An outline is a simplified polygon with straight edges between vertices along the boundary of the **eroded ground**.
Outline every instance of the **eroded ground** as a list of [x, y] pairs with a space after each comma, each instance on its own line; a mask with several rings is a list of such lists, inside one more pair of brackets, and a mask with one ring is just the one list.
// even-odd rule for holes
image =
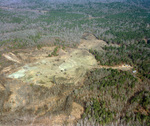
[[79, 81], [79, 80], [85, 73], [88, 68], [92, 66], [96, 66], [97, 64], [96, 60], [95, 59], [89, 52], [85, 50], [75, 49], [71, 49], [63, 55], [56, 57], [47, 57], [38, 61], [37, 62], [28, 64], [20, 68], [20, 70], [16, 72], [9, 75], [8, 76], [9, 78], [13, 78], [22, 80], [22, 81], [45, 86], [50, 87], [54, 85], [52, 84], [64, 84], [62, 83], [74, 84]]

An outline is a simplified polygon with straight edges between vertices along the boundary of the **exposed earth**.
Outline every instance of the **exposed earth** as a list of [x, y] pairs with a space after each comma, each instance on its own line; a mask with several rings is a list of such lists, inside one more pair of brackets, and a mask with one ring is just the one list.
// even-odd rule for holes
[[[1, 75], [3, 75], [4, 80], [0, 82], [0, 93], [6, 98], [2, 99], [3, 104], [1, 106], [6, 114], [3, 114], [0, 122], [4, 125], [8, 125], [11, 123], [4, 120], [7, 118], [14, 121], [10, 125], [29, 125], [33, 124], [40, 125], [42, 122], [42, 125], [62, 125], [65, 123], [72, 125], [76, 120], [80, 119], [84, 111], [83, 107], [79, 104], [73, 101], [72, 98], [75, 96], [72, 96], [72, 92], [76, 89], [81, 88], [84, 77], [87, 71], [94, 68], [111, 68], [107, 66], [100, 66], [93, 55], [89, 53], [89, 49], [95, 49], [101, 51], [103, 51], [102, 47], [106, 45], [107, 47], [107, 43], [101, 40], [97, 40], [93, 35], [85, 35], [81, 40], [81, 44], [76, 48], [67, 48], [64, 50], [59, 48], [57, 52], [58, 56], [54, 56], [50, 57], [48, 55], [54, 50], [55, 46], [51, 47], [42, 47], [40, 50], [36, 49], [31, 49], [17, 50], [6, 53], [3, 54], [3, 57], [6, 62], [11, 62], [7, 64], [9, 65], [1, 66], [0, 69]], [[133, 68], [127, 64], [123, 64], [119, 66], [110, 67], [114, 69], [129, 70]], [[10, 115], [14, 115], [14, 111], [16, 114], [16, 118]], [[18, 115], [21, 113], [22, 116], [25, 113], [24, 117]], [[5, 86], [3, 85], [4, 81], [7, 85]]]

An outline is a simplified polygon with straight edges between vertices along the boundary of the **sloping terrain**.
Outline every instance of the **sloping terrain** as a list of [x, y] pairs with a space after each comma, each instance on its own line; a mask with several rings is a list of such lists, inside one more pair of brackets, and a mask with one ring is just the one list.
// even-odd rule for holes
[[149, 0], [59, 0], [0, 0], [0, 126], [19, 126], [64, 125], [90, 126], [97, 125], [118, 125], [125, 126], [129, 125], [138, 126], [150, 126], [150, 40], [150, 15]]

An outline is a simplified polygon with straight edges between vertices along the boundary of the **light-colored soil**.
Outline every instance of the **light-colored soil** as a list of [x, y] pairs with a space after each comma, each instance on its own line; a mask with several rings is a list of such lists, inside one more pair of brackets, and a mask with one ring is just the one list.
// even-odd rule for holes
[[13, 78], [22, 80], [22, 81], [35, 84], [40, 85], [51, 87], [54, 84], [67, 83], [71, 83], [75, 84], [75, 82], [78, 82], [78, 79], [83, 76], [86, 72], [87, 69], [92, 66], [96, 66], [97, 64], [97, 63], [93, 55], [91, 55], [88, 51], [84, 50], [76, 49], [71, 49], [65, 54], [60, 56], [54, 57], [47, 57], [36, 62], [28, 64], [20, 68], [20, 70], [16, 72], [9, 75], [8, 76], [9, 78]]
[[116, 44], [112, 44], [108, 45], [105, 41], [101, 40], [98, 40], [94, 35], [87, 33], [85, 33], [80, 41], [80, 45], [77, 47], [80, 49], [86, 49], [84, 50], [94, 49], [99, 51], [103, 51], [102, 47], [107, 46], [113, 46], [118, 47], [120, 46]]
[[83, 37], [80, 42], [81, 43], [78, 47], [79, 49], [83, 49], [87, 50], [91, 49], [102, 50], [102, 46], [103, 48], [106, 44], [107, 46], [107, 43], [105, 41], [96, 39], [96, 37], [95, 36], [91, 34], [85, 33], [83, 36]]
[[87, 50], [92, 49], [102, 50], [102, 46], [103, 47], [108, 44], [105, 44], [107, 43], [102, 40], [95, 40], [97, 39], [91, 40], [86, 40], [82, 39], [81, 42], [81, 43], [78, 48], [81, 49], [89, 49]]
[[102, 68], [109, 69], [109, 68], [121, 70], [126, 71], [133, 69], [133, 67], [129, 65], [125, 64], [121, 64], [123, 65], [113, 66], [100, 66], [102, 65], [96, 67], [98, 68]]
[[20, 64], [21, 62], [13, 53], [9, 52], [8, 54], [3, 54], [4, 57], [9, 60]]

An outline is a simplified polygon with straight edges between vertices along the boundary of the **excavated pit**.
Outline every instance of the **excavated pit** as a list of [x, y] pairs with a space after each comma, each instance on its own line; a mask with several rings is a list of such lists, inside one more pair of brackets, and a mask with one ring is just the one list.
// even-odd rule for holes
[[37, 85], [42, 85], [48, 87], [50, 87], [54, 85], [55, 84], [74, 84], [82, 77], [83, 77], [86, 72], [86, 70], [92, 67], [97, 65], [97, 63], [93, 55], [91, 55], [88, 51], [84, 50], [76, 49], [72, 49], [72, 51], [70, 52], [66, 52], [66, 54], [62, 56], [52, 57], [48, 57], [40, 60], [34, 63], [27, 64], [14, 73], [13, 73], [7, 76], [10, 78], [12, 78], [21, 80], [24, 82], [31, 83]]

